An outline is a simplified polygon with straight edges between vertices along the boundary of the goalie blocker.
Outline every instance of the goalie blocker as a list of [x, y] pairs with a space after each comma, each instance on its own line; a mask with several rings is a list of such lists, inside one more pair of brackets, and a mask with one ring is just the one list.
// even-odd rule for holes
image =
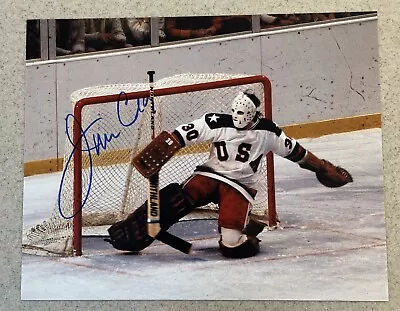
[[158, 172], [162, 167], [181, 147], [179, 142], [173, 135], [166, 131], [163, 131], [157, 136], [153, 139], [151, 143], [144, 148], [132, 161], [132, 163], [135, 167], [144, 177], [148, 178]]

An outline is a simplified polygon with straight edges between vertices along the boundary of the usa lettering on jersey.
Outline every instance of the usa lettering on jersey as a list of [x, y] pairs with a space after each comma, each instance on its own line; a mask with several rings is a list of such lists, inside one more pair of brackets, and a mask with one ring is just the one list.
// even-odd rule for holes
[[237, 181], [246, 185], [252, 186], [257, 180], [260, 164], [265, 158], [264, 156], [270, 151], [284, 157], [290, 157], [293, 151], [299, 149], [299, 145], [294, 139], [287, 137], [284, 133], [273, 121], [263, 118], [250, 130], [241, 130], [236, 128], [233, 124], [232, 116], [228, 114], [209, 113], [204, 115], [200, 118], [187, 124], [180, 125], [174, 132], [183, 146], [187, 146], [206, 141], [210, 141], [210, 158], [202, 165], [209, 168], [218, 174]]

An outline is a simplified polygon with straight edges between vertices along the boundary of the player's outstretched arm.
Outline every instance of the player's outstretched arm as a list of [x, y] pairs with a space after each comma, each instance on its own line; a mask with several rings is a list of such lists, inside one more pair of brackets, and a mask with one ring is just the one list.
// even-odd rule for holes
[[298, 142], [294, 139], [288, 136], [273, 122], [270, 126], [275, 134], [274, 141], [271, 145], [271, 151], [291, 161], [299, 164], [303, 168], [315, 172], [318, 180], [326, 187], [338, 187], [346, 185], [348, 183], [353, 181], [351, 174], [345, 169], [341, 167], [333, 165], [331, 162], [319, 158], [305, 148]]
[[332, 163], [326, 160], [319, 158], [309, 151], [308, 150], [303, 159], [297, 163], [303, 168], [310, 170], [316, 173], [316, 176], [320, 183], [327, 187], [340, 187], [345, 185], [348, 183], [353, 181], [351, 174], [345, 169], [341, 167], [333, 165]]

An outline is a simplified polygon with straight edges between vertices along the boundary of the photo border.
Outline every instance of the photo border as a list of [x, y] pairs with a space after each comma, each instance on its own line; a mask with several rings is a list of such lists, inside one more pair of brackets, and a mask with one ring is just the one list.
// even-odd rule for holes
[[[1, 258], [0, 273], [2, 277], [0, 309], [5, 306], [9, 310], [77, 310], [75, 308], [103, 310], [189, 310], [321, 310], [395, 310], [400, 304], [400, 261], [398, 240], [400, 242], [400, 209], [398, 205], [400, 194], [399, 178], [400, 166], [398, 143], [400, 134], [400, 107], [397, 103], [400, 93], [399, 19], [400, 4], [397, 0], [381, 1], [326, 1], [289, 1], [278, 0], [267, 3], [241, 1], [233, 3], [229, 0], [187, 2], [154, 0], [150, 3], [124, 0], [114, 1], [112, 8], [109, 1], [67, 1], [52, 5], [47, 2], [36, 0], [29, 2], [7, 0], [2, 3], [3, 9], [0, 16], [0, 26], [3, 36], [2, 49], [0, 61], [2, 88], [2, 110], [0, 117], [1, 146], [0, 151], [0, 202], [2, 202], [2, 215], [0, 219], [0, 246]], [[24, 135], [25, 35], [27, 19], [73, 18], [105, 17], [148, 16], [230, 15], [242, 14], [331, 12], [343, 12], [378, 11], [378, 17], [382, 119], [382, 141], [388, 264], [389, 294], [389, 302], [337, 302], [297, 301], [96, 301], [21, 301], [21, 253], [23, 190], [24, 180], [23, 165]]]

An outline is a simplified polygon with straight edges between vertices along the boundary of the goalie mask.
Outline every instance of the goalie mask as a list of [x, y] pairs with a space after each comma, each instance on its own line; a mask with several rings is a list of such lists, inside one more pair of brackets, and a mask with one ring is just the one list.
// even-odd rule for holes
[[253, 94], [248, 93], [244, 92], [240, 92], [234, 99], [232, 103], [232, 117], [235, 128], [242, 129], [251, 123], [257, 114], [257, 107], [261, 104], [257, 97]]

